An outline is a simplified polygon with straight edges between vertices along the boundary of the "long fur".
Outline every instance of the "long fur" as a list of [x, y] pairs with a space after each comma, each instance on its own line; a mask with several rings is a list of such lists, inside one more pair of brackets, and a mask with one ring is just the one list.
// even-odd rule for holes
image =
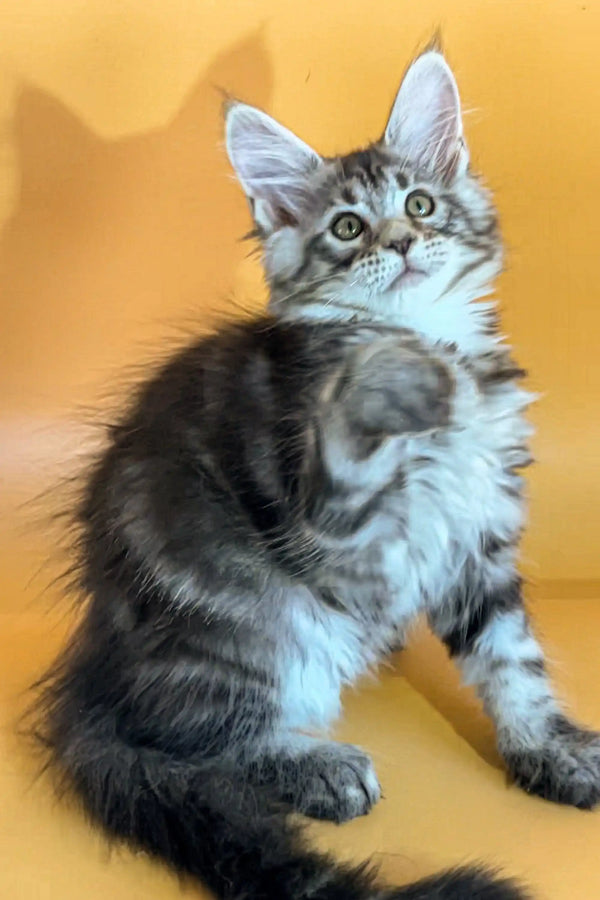
[[[375, 868], [367, 865], [342, 865], [329, 856], [315, 853], [306, 845], [300, 825], [291, 823], [269, 791], [252, 789], [236, 770], [219, 762], [187, 762], [152, 748], [135, 747], [121, 741], [105, 722], [83, 729], [75, 746], [72, 733], [62, 743], [55, 735], [53, 753], [60, 752], [58, 743], [71, 744], [67, 758], [60, 758], [61, 769], [68, 765], [68, 785], [78, 794], [91, 821], [104, 827], [110, 836], [123, 840], [168, 864], [178, 873], [199, 878], [221, 898], [310, 898], [314, 900], [360, 900], [373, 897], [413, 900], [513, 900], [526, 897], [510, 880], [497, 879], [483, 869], [455, 870], [400, 889], [386, 890], [377, 884]], [[59, 710], [65, 685], [54, 696], [53, 715], [71, 717], [75, 711]]]
[[[340, 822], [368, 812], [381, 795], [373, 763], [362, 749], [316, 737], [340, 712], [340, 693], [402, 642], [414, 617], [423, 612], [483, 699], [498, 728], [499, 746], [516, 781], [529, 791], [577, 806], [593, 806], [599, 798], [600, 740], [566, 720], [553, 695], [525, 610], [517, 568], [517, 546], [524, 519], [523, 485], [518, 470], [530, 462], [524, 411], [532, 397], [518, 384], [523, 376], [498, 332], [494, 307], [481, 301], [502, 260], [497, 220], [489, 195], [467, 167], [456, 84], [440, 54], [430, 51], [409, 68], [383, 139], [365, 150], [326, 161], [263, 113], [235, 104], [228, 111], [228, 148], [255, 215], [271, 290], [270, 313], [228, 326], [180, 351], [140, 388], [107, 434], [107, 446], [90, 472], [74, 514], [78, 532], [76, 572], [83, 603], [81, 622], [67, 651], [40, 685], [41, 736], [55, 771], [76, 791], [92, 820], [184, 873], [199, 877], [224, 900], [392, 900], [516, 900], [525, 896], [519, 887], [476, 869], [448, 873], [405, 888], [381, 888], [368, 867], [345, 867], [308, 849], [289, 812]], [[340, 215], [358, 217], [360, 226], [351, 240], [339, 240], [334, 225]], [[411, 215], [408, 197], [425, 195], [426, 220]], [[422, 119], [419, 96], [436, 100]]]

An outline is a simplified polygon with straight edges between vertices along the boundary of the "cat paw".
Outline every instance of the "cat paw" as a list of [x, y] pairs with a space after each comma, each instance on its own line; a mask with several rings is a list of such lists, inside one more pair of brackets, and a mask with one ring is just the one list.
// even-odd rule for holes
[[510, 772], [516, 783], [528, 792], [552, 801], [572, 805], [581, 809], [591, 809], [600, 802], [600, 733], [582, 729], [561, 715], [553, 718], [548, 739], [541, 749], [506, 753], [505, 758]]
[[332, 742], [318, 745], [300, 760], [296, 774], [297, 780], [291, 796], [287, 798], [296, 811], [312, 818], [328, 820], [341, 823], [359, 816], [366, 815], [381, 796], [381, 790], [373, 764], [369, 756], [353, 745]]
[[417, 434], [447, 425], [450, 419], [451, 401], [454, 391], [454, 381], [447, 366], [427, 349], [414, 342], [385, 340], [377, 346], [363, 347], [356, 355], [342, 400], [349, 424], [367, 433], [392, 435], [403, 434]]

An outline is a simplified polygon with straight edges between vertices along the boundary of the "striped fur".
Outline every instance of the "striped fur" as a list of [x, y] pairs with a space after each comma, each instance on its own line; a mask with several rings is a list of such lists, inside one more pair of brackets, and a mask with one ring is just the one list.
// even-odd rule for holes
[[[182, 871], [202, 878], [223, 900], [410, 900], [515, 900], [526, 895], [517, 887], [476, 870], [453, 872], [405, 888], [383, 889], [365, 868], [349, 869], [306, 849], [284, 813], [291, 810], [339, 822], [367, 812], [381, 795], [376, 773], [365, 751], [310, 735], [326, 728], [340, 712], [340, 691], [377, 665], [391, 649], [403, 643], [416, 616], [425, 613], [497, 724], [499, 745], [514, 779], [528, 791], [582, 807], [596, 804], [600, 782], [600, 740], [567, 721], [552, 693], [539, 646], [527, 621], [517, 569], [517, 542], [525, 520], [521, 468], [530, 462], [524, 411], [532, 398], [518, 383], [524, 374], [499, 335], [494, 308], [481, 301], [500, 265], [501, 249], [492, 201], [468, 167], [455, 82], [442, 56], [430, 50], [412, 65], [396, 100], [383, 138], [368, 149], [326, 160], [265, 114], [236, 103], [227, 110], [227, 145], [254, 214], [271, 290], [270, 313], [223, 329], [181, 351], [141, 387], [108, 435], [108, 445], [87, 479], [76, 514], [80, 590], [86, 599], [80, 627], [70, 646], [42, 685], [43, 736], [56, 769], [76, 789], [92, 819]], [[340, 213], [350, 216], [343, 241], [329, 227]]]

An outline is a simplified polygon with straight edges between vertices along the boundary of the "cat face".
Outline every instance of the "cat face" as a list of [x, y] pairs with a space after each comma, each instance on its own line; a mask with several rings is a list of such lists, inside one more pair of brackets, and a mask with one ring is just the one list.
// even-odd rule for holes
[[455, 79], [441, 54], [430, 51], [417, 58], [405, 75], [382, 138], [367, 149], [336, 158], [323, 158], [286, 129], [260, 111], [243, 104], [233, 104], [227, 110], [227, 145], [230, 158], [248, 197], [264, 252], [263, 257], [274, 309], [285, 314], [306, 312], [319, 316], [367, 312], [385, 318], [402, 320], [402, 309], [421, 301], [429, 303], [458, 292], [474, 297], [485, 291], [501, 265], [501, 251], [496, 215], [487, 192], [469, 170]]

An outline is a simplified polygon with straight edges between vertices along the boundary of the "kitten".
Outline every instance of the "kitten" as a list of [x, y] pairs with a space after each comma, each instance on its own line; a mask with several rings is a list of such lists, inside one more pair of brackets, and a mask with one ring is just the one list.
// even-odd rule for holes
[[455, 80], [441, 54], [430, 49], [415, 60], [405, 75], [381, 141], [344, 157], [325, 159], [268, 116], [240, 102], [226, 110], [227, 151], [251, 206], [271, 293], [269, 313], [223, 329], [181, 351], [136, 392], [88, 479], [78, 508], [80, 588], [85, 599], [84, 616], [71, 644], [44, 683], [45, 739], [53, 761], [95, 822], [181, 871], [199, 877], [220, 897], [260, 900], [361, 900], [385, 898], [512, 900], [525, 896], [517, 886], [476, 869], [458, 870], [403, 888], [381, 888], [365, 867], [348, 868], [305, 848], [287, 811], [340, 822], [365, 814], [381, 796], [371, 759], [359, 748], [309, 736], [339, 715], [341, 689], [378, 664], [422, 612], [479, 694], [497, 727], [499, 748], [514, 779], [528, 791], [559, 802], [592, 808], [600, 797], [600, 737], [570, 722], [555, 699], [525, 611], [516, 561], [524, 514], [522, 479], [516, 471], [530, 462], [523, 412], [532, 397], [517, 385], [523, 375], [498, 332], [495, 309], [484, 297], [502, 264], [498, 223], [490, 196], [469, 168]]

